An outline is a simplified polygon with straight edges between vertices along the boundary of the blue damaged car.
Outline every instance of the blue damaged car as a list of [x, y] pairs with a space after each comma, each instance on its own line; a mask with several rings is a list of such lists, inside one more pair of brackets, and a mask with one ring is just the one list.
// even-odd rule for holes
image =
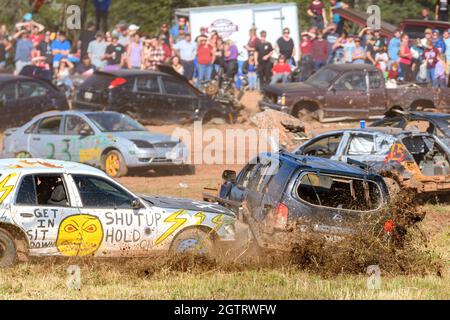
[[157, 171], [163, 168], [170, 169], [170, 173], [189, 174], [195, 174], [195, 167], [186, 163], [188, 156], [188, 149], [180, 140], [170, 136], [151, 132], [136, 121], [125, 115], [114, 112], [70, 111], [55, 111], [38, 115], [21, 127], [8, 129], [4, 133], [2, 157], [7, 158], [28, 158], [35, 157], [79, 162], [100, 168], [112, 177], [124, 176], [130, 171], [153, 169]]

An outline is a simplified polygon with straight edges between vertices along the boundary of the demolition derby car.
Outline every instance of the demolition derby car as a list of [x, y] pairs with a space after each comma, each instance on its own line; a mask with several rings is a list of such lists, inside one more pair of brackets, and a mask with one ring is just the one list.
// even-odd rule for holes
[[126, 175], [130, 170], [155, 169], [169, 168], [174, 172], [191, 174], [195, 173], [195, 166], [186, 164], [188, 149], [181, 141], [170, 136], [150, 132], [138, 122], [125, 115], [114, 112], [98, 112], [64, 111], [62, 112], [50, 112], [39, 115], [21, 127], [5, 130], [3, 145], [3, 158], [42, 158], [81, 162], [101, 168], [112, 177], [118, 177]]
[[317, 136], [299, 147], [294, 153], [301, 155], [308, 155], [343, 161], [352, 160], [364, 163], [372, 170], [384, 176], [392, 194], [397, 193], [400, 189], [408, 189], [420, 194], [442, 194], [450, 191], [450, 150], [440, 139], [433, 135], [416, 131], [411, 131], [395, 128], [378, 128], [372, 127], [365, 129], [350, 129], [327, 132]]
[[[383, 229], [383, 216], [378, 214], [388, 201], [387, 188], [381, 176], [366, 171], [357, 166], [315, 157], [298, 156], [283, 151], [278, 153], [260, 155], [248, 163], [237, 176], [235, 171], [226, 170], [223, 174], [224, 182], [220, 188], [218, 197], [204, 192], [204, 199], [221, 203], [238, 213], [239, 219], [247, 223], [259, 247], [281, 250], [290, 250], [290, 244], [295, 244], [295, 236], [308, 235], [323, 237], [340, 237], [353, 234], [363, 227], [363, 220], [370, 215], [375, 216]], [[286, 238], [290, 238], [291, 242], [287, 243]]]
[[66, 256], [127, 257], [147, 256], [153, 253], [170, 252], [192, 252], [211, 255], [217, 246], [234, 240], [234, 230], [235, 216], [231, 211], [218, 205], [203, 202], [154, 196], [138, 196], [116, 182], [100, 170], [78, 163], [51, 160], [29, 159], [0, 159], [0, 266], [8, 266], [29, 256]]

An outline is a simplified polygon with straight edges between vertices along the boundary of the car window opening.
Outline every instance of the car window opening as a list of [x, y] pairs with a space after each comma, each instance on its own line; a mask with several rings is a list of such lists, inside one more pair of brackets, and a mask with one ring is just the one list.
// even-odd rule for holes
[[361, 211], [370, 211], [378, 209], [381, 205], [381, 192], [378, 186], [373, 182], [350, 178], [325, 175], [321, 175], [313, 173], [309, 173], [302, 176], [299, 184], [297, 188], [297, 196], [302, 200], [314, 205], [332, 208]]
[[403, 143], [410, 153], [419, 167], [422, 174], [426, 176], [445, 175], [450, 174], [450, 162], [444, 151], [433, 138], [424, 136], [411, 136], [403, 139]]
[[15, 204], [22, 205], [38, 205], [47, 206], [68, 207], [69, 203], [66, 189], [64, 185], [62, 176], [58, 175], [27, 175], [22, 181]]

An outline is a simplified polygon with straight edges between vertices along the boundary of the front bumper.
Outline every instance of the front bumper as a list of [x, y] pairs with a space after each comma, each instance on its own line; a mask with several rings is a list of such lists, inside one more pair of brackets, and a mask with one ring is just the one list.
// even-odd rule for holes
[[126, 158], [126, 162], [128, 167], [132, 168], [155, 167], [175, 166], [186, 165], [188, 158], [188, 152], [187, 148], [181, 148], [153, 149], [135, 148], [134, 150], [130, 150]]
[[288, 106], [280, 105], [268, 100], [269, 99], [262, 99], [264, 100], [260, 100], [258, 103], [259, 108], [263, 111], [269, 109], [271, 109], [279, 111], [286, 113], [289, 113], [289, 108]]

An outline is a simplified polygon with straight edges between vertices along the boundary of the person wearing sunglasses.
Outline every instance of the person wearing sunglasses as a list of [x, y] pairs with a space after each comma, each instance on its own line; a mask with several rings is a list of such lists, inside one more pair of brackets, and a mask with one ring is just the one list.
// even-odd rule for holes
[[279, 55], [283, 55], [286, 60], [291, 66], [295, 66], [295, 60], [294, 58], [296, 53], [295, 51], [295, 47], [293, 39], [290, 36], [290, 32], [289, 28], [284, 28], [283, 31], [283, 35], [277, 40], [276, 44], [275, 49], [278, 54]]

